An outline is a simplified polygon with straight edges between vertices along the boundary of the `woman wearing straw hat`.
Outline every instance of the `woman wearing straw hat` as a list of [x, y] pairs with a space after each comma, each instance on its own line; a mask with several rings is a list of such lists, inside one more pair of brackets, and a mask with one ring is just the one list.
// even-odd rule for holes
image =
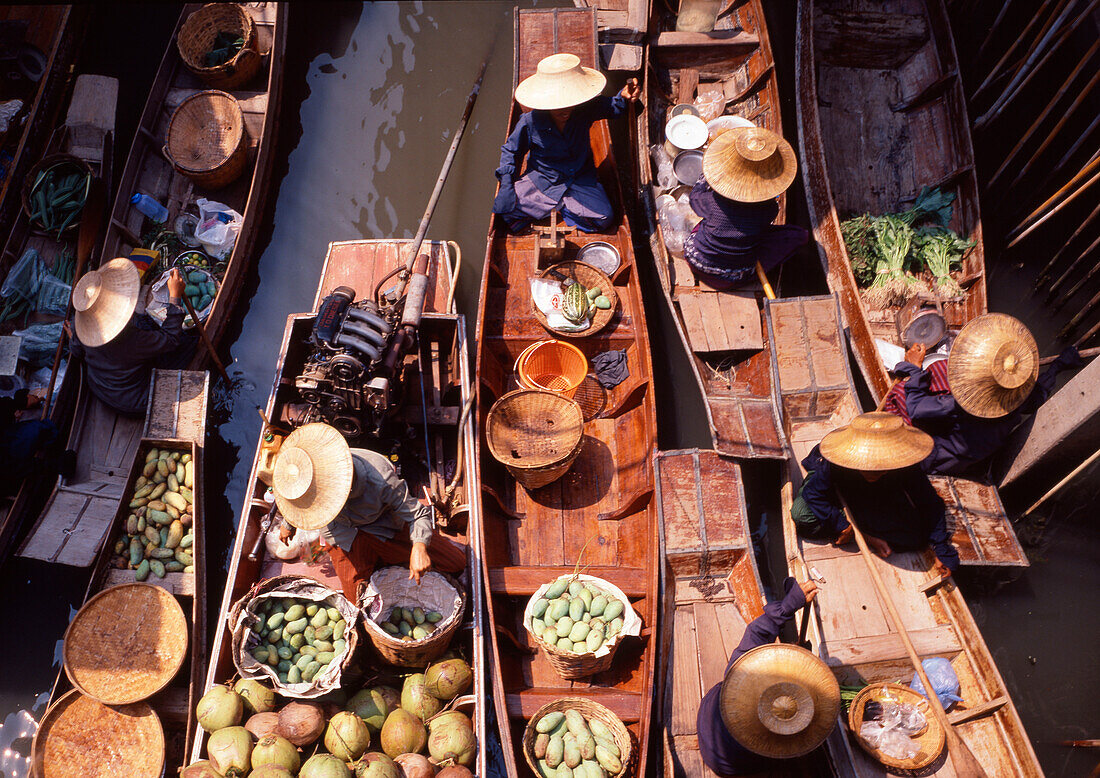
[[[530, 111], [522, 115], [504, 145], [496, 175], [500, 183], [492, 211], [501, 215], [513, 233], [559, 209], [566, 224], [587, 232], [603, 231], [613, 222], [614, 210], [598, 179], [592, 158], [589, 131], [594, 122], [623, 114], [628, 100], [635, 101], [641, 97], [637, 79], [631, 79], [615, 98], [601, 96], [607, 78], [597, 70], [581, 66], [578, 56], [571, 54], [554, 54], [539, 61], [536, 73], [520, 82], [515, 91], [515, 100]], [[527, 173], [519, 177], [525, 155], [527, 159]]]
[[933, 450], [921, 465], [925, 472], [952, 475], [972, 473], [999, 450], [1026, 415], [1036, 412], [1053, 391], [1059, 372], [1080, 367], [1082, 362], [1076, 347], [1067, 347], [1042, 374], [1038, 374], [1039, 358], [1037, 345], [1027, 328], [1014, 317], [993, 313], [975, 318], [965, 326], [954, 341], [948, 360], [939, 360], [922, 369], [927, 348], [919, 343], [911, 347], [892, 371], [903, 378], [892, 387], [882, 408], [932, 436]]
[[[135, 265], [128, 258], [117, 258], [84, 274], [73, 290], [76, 338], [72, 338], [72, 353], [84, 359], [86, 379], [93, 394], [108, 406], [123, 414], [145, 414], [151, 373], [154, 368], [182, 367], [188, 362], [197, 340], [183, 330], [184, 311], [180, 304], [186, 283], [178, 269], [172, 269], [167, 284], [170, 298], [164, 322], [161, 326], [149, 316], [135, 313], [141, 285], [140, 276]], [[66, 322], [66, 331], [73, 335]]]
[[845, 500], [872, 550], [886, 558], [894, 551], [917, 551], [931, 545], [936, 556], [935, 571], [943, 577], [958, 568], [959, 558], [947, 530], [944, 503], [918, 465], [931, 453], [933, 443], [929, 435], [905, 424], [898, 416], [884, 412], [870, 412], [856, 417], [851, 424], [828, 433], [802, 462], [806, 475], [799, 495], [792, 505], [791, 515], [800, 536], [832, 540], [837, 546], [849, 542], [853, 534], [844, 512], [841, 497]]
[[[327, 424], [311, 423], [294, 430], [281, 444], [273, 470], [272, 487], [279, 512], [291, 527], [308, 531], [320, 530], [345, 595], [355, 603], [359, 584], [368, 580], [377, 563], [409, 565], [411, 578], [418, 581], [423, 573], [434, 568], [446, 573], [459, 573], [466, 567], [465, 549], [435, 533], [432, 509], [414, 499], [386, 456], [364, 449], [350, 449], [342, 433]], [[287, 540], [291, 533], [287, 531], [282, 539]]]
[[708, 767], [721, 777], [766, 771], [777, 766], [774, 760], [795, 758], [809, 753], [821, 745], [835, 727], [840, 704], [839, 684], [824, 662], [803, 648], [774, 642], [784, 624], [816, 596], [817, 586], [811, 580], [798, 585], [792, 577], [784, 582], [785, 595], [781, 601], [768, 603], [763, 613], [748, 625], [740, 643], [731, 655], [723, 682], [710, 689], [703, 698], [697, 716], [697, 730], [700, 755]]
[[702, 176], [690, 193], [690, 206], [702, 219], [684, 241], [684, 256], [697, 277], [709, 286], [720, 290], [734, 288], [755, 278], [755, 266], [758, 261], [765, 272], [777, 267], [808, 241], [808, 231], [798, 225], [772, 225], [779, 211], [777, 197], [791, 185], [797, 172], [797, 163], [791, 145], [778, 134], [762, 127], [739, 127], [723, 133], [711, 143], [704, 156]]

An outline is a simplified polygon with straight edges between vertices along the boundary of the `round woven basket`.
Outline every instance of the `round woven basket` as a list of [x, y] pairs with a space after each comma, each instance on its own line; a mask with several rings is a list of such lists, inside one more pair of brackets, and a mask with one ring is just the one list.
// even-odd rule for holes
[[519, 389], [504, 395], [493, 404], [487, 416], [487, 442], [493, 457], [504, 465], [512, 476], [527, 489], [535, 489], [553, 482], [566, 473], [580, 452], [583, 441], [583, 416], [579, 405], [571, 399], [548, 391], [536, 389]]
[[176, 170], [199, 185], [211, 190], [224, 188], [240, 177], [244, 170], [247, 157], [243, 113], [237, 100], [230, 94], [217, 90], [205, 90], [187, 97], [174, 111], [169, 122], [163, 153]]
[[73, 686], [92, 699], [110, 705], [122, 705], [146, 699], [167, 686], [180, 668], [188, 649], [188, 624], [180, 605], [173, 595], [158, 586], [135, 582], [112, 587], [97, 594], [83, 606], [73, 619], [64, 635], [63, 658], [65, 672]]
[[562, 337], [573, 338], [587, 337], [598, 332], [608, 324], [616, 312], [618, 304], [617, 296], [609, 276], [593, 266], [577, 261], [566, 261], [554, 265], [541, 272], [540, 278], [562, 282], [562, 277], [576, 281], [588, 288], [598, 287], [611, 303], [609, 309], [597, 309], [590, 320], [589, 326], [583, 330], [565, 331], [554, 329], [549, 325], [546, 315], [531, 301], [535, 316], [546, 329]]
[[[875, 683], [864, 688], [853, 700], [849, 708], [848, 719], [849, 727], [860, 746], [876, 760], [885, 766], [903, 770], [920, 770], [931, 764], [938, 758], [944, 747], [946, 737], [941, 722], [930, 712], [928, 702], [924, 696], [906, 686], [892, 683]], [[928, 724], [921, 733], [913, 738], [919, 745], [920, 749], [917, 755], [911, 759], [899, 759], [885, 755], [870, 746], [859, 734], [866, 704], [881, 699], [881, 693], [884, 688], [889, 690], [900, 702], [917, 705], [925, 714]]]
[[[181, 26], [177, 39], [177, 46], [180, 56], [186, 67], [208, 85], [221, 89], [232, 89], [249, 81], [260, 70], [261, 58], [258, 52], [254, 23], [248, 13], [236, 3], [210, 3], [192, 13]], [[205, 55], [210, 51], [219, 32], [225, 32], [244, 39], [241, 49], [228, 62], [210, 68], [205, 65]]]
[[[84, 188], [84, 198], [86, 199], [94, 173], [86, 161], [72, 155], [63, 153], [58, 153], [46, 156], [33, 166], [25, 177], [20, 190], [23, 210], [28, 218], [32, 218], [33, 207], [32, 198], [32, 191], [40, 173], [44, 172], [58, 165], [65, 165], [71, 167], [73, 171], [88, 174], [87, 183]], [[80, 223], [80, 218], [74, 218], [65, 231], [71, 230]]]
[[565, 680], [576, 680], [586, 678], [609, 669], [623, 637], [620, 631], [607, 643], [610, 649], [608, 653], [602, 656], [589, 652], [579, 654], [559, 649], [556, 645], [547, 642], [539, 635], [529, 629], [528, 633], [533, 639], [557, 674]]
[[520, 386], [527, 388], [542, 389], [561, 394], [567, 397], [573, 397], [577, 388], [588, 373], [588, 361], [584, 354], [575, 346], [567, 342], [550, 339], [546, 339], [535, 343], [525, 349], [517, 359], [515, 368]]
[[534, 775], [541, 775], [534, 752], [534, 747], [537, 736], [536, 723], [546, 714], [573, 709], [577, 711], [587, 720], [596, 719], [607, 726], [614, 734], [615, 744], [619, 747], [622, 770], [609, 776], [616, 778], [630, 774], [634, 753], [634, 749], [631, 734], [624, 724], [610, 709], [594, 701], [577, 697], [569, 697], [550, 702], [538, 709], [528, 722], [523, 732], [522, 745], [524, 756]]
[[165, 761], [165, 739], [161, 722], [153, 709], [145, 702], [115, 707], [107, 706], [83, 695], [78, 690], [71, 690], [54, 703], [46, 712], [32, 742], [33, 774], [41, 778], [116, 778], [120, 776], [161, 776]]
[[431, 571], [421, 578], [430, 576], [433, 587], [445, 587], [450, 596], [457, 597], [457, 603], [451, 612], [445, 615], [440, 627], [426, 637], [419, 640], [405, 641], [392, 636], [379, 627], [379, 619], [384, 620], [393, 606], [421, 607], [427, 610], [435, 609], [435, 603], [417, 599], [420, 586], [408, 580], [408, 569], [404, 567], [391, 567], [376, 571], [371, 578], [371, 583], [381, 595], [377, 605], [366, 602], [360, 595], [360, 606], [370, 615], [363, 620], [366, 631], [378, 653], [388, 662], [397, 666], [422, 668], [446, 652], [452, 637], [462, 623], [466, 600], [463, 590], [445, 575]]

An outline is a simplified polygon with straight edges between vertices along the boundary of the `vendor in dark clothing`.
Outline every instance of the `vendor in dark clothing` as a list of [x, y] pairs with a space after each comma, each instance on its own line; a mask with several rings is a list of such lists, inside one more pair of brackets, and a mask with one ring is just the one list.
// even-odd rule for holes
[[48, 419], [20, 419], [19, 414], [24, 411], [33, 410], [40, 406], [41, 398], [30, 393], [25, 389], [19, 389], [12, 397], [0, 397], [0, 492], [0, 496], [12, 495], [16, 492], [24, 479], [36, 473], [54, 475], [60, 473], [67, 476], [72, 474], [76, 459], [74, 451], [64, 449], [56, 425]]
[[[496, 175], [500, 183], [492, 211], [502, 215], [510, 230], [515, 232], [559, 209], [566, 223], [585, 232], [599, 232], [610, 226], [614, 217], [612, 205], [598, 180], [591, 153], [590, 128], [597, 121], [622, 115], [628, 100], [637, 100], [640, 95], [637, 79], [631, 79], [614, 99], [599, 95], [606, 84], [606, 77], [598, 71], [581, 66], [579, 58], [571, 54], [554, 54], [539, 62], [536, 73], [520, 83], [515, 92], [515, 100], [530, 111], [522, 115], [503, 147]], [[527, 159], [527, 173], [519, 177], [525, 155]]]
[[178, 269], [173, 269], [167, 282], [170, 299], [164, 324], [159, 326], [149, 315], [135, 313], [141, 283], [137, 268], [127, 258], [115, 258], [98, 269], [86, 272], [73, 290], [76, 338], [72, 338], [71, 354], [83, 358], [88, 385], [96, 397], [119, 413], [136, 415], [145, 413], [151, 374], [154, 368], [183, 367], [189, 361], [196, 339], [182, 330], [184, 311], [180, 304], [187, 283]]
[[[921, 369], [927, 348], [919, 343], [907, 350], [905, 360], [896, 365], [893, 372], [904, 378], [891, 388], [883, 408], [930, 435], [934, 444], [932, 452], [920, 465], [926, 473], [954, 475], [970, 474], [1001, 448], [1024, 417], [1037, 411], [1050, 395], [1060, 372], [1079, 367], [1082, 363], [1076, 348], [1068, 347], [1037, 379], [1038, 351], [1022, 323], [1001, 314], [987, 314], [970, 322], [955, 341], [949, 360], [941, 360]], [[952, 363], [964, 398], [970, 409], [964, 408], [952, 392]], [[1017, 386], [1002, 386], [1017, 381], [1007, 376], [1019, 372], [1025, 379]], [[979, 386], [978, 394], [971, 388], [976, 380]], [[975, 347], [987, 355], [974, 355]], [[1011, 370], [1004, 363], [1010, 359]]]
[[704, 156], [703, 175], [690, 194], [690, 206], [702, 219], [685, 239], [684, 255], [696, 276], [707, 285], [717, 289], [731, 289], [755, 278], [755, 266], [758, 261], [765, 272], [777, 267], [808, 241], [808, 231], [798, 225], [772, 225], [779, 211], [777, 197], [789, 187], [797, 172], [797, 164], [791, 145], [779, 135], [764, 128], [739, 127], [725, 132], [711, 143]]
[[792, 506], [791, 516], [799, 533], [806, 537], [828, 539], [839, 545], [850, 542], [853, 534], [845, 515], [839, 495], [843, 496], [865, 536], [869, 547], [883, 558], [895, 551], [917, 551], [931, 545], [936, 555], [935, 571], [943, 577], [958, 568], [959, 558], [947, 530], [944, 504], [918, 465], [931, 452], [932, 442], [929, 436], [904, 424], [896, 415], [875, 411], [855, 418], [849, 426], [829, 433], [801, 463], [806, 472], [801, 491]]
[[[422, 574], [434, 568], [449, 573], [460, 573], [466, 566], [465, 549], [434, 532], [433, 510], [415, 499], [386, 456], [364, 449], [350, 449], [345, 439], [333, 426], [313, 422], [297, 429], [286, 438], [278, 452], [273, 473], [272, 485], [279, 512], [292, 528], [320, 531], [346, 596], [355, 603], [359, 584], [368, 581], [377, 563], [410, 566], [410, 578], [419, 581]], [[282, 539], [287, 541], [293, 532], [282, 532]]]
[[[777, 766], [773, 760], [801, 756], [818, 747], [835, 727], [840, 701], [839, 685], [823, 661], [801, 648], [774, 643], [785, 623], [801, 608], [814, 599], [818, 588], [811, 580], [798, 585], [793, 578], [787, 578], [784, 584], [785, 595], [781, 601], [766, 604], [763, 614], [748, 625], [742, 639], [730, 658], [723, 682], [712, 687], [703, 697], [697, 716], [697, 729], [700, 754], [705, 764], [720, 776], [732, 776], [766, 771]], [[791, 677], [777, 680], [783, 674]]]

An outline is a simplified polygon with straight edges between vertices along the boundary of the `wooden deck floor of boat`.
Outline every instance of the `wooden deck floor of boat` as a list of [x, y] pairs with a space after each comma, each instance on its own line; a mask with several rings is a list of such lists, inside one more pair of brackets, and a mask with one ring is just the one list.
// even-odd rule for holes
[[[316, 311], [321, 300], [339, 286], [347, 286], [355, 289], [355, 300], [369, 299], [373, 294], [375, 286], [389, 272], [405, 262], [409, 240], [378, 239], [335, 242], [330, 244], [313, 307]], [[443, 310], [451, 284], [451, 267], [446, 246], [443, 242], [425, 241], [419, 250], [419, 254], [430, 254], [429, 269], [429, 290], [425, 300], [425, 312], [450, 313]], [[400, 283], [397, 276], [387, 282], [383, 291]]]

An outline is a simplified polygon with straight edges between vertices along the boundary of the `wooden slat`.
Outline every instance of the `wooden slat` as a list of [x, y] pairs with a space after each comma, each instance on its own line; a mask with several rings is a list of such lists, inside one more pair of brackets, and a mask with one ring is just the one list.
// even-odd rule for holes
[[694, 610], [691, 606], [677, 608], [672, 641], [672, 653], [671, 664], [673, 676], [672, 689], [672, 706], [671, 721], [665, 724], [673, 735], [692, 734], [696, 733], [696, 721], [701, 695], [700, 667]]
[[725, 651], [718, 622], [715, 606], [711, 603], [702, 602], [694, 604], [695, 626], [698, 649], [698, 658], [700, 689], [701, 695], [705, 695], [713, 686], [721, 682], [724, 675], [729, 656]]
[[[569, 565], [517, 566], [491, 568], [489, 572], [489, 584], [492, 592], [518, 596], [529, 596], [545, 583], [559, 576], [573, 573], [575, 568], [570, 565]], [[622, 567], [609, 568], [597, 565], [586, 567], [586, 573], [597, 577], [613, 579], [616, 585], [629, 597], [645, 596], [646, 590], [646, 572], [640, 568]]]
[[742, 49], [749, 50], [759, 45], [759, 38], [755, 35], [742, 32], [728, 34], [718, 31], [711, 33], [703, 33], [676, 31], [665, 31], [658, 34], [653, 42], [655, 46], [668, 49], [676, 47], [725, 48]]
[[[609, 708], [625, 723], [630, 724], [638, 721], [642, 713], [642, 699], [640, 695], [609, 688], [594, 687], [580, 687], [571, 691], [576, 694], [582, 688], [584, 696]], [[558, 700], [572, 692], [567, 688], [531, 688], [520, 692], [507, 694], [506, 703], [509, 716], [528, 719], [545, 704]]]
[[[849, 666], [885, 661], [904, 659], [908, 656], [905, 647], [896, 632], [875, 635], [859, 636], [840, 641], [829, 641], [828, 647], [830, 664]], [[922, 629], [908, 629], [908, 633], [919, 655], [925, 657], [934, 655], [951, 657], [962, 649], [950, 625], [940, 624]]]
[[[195, 590], [194, 573], [176, 573], [168, 572], [162, 580], [153, 575], [149, 576], [146, 582], [160, 587], [177, 596], [194, 596]], [[133, 570], [110, 569], [104, 579], [103, 588], [129, 583], [135, 580]]]

